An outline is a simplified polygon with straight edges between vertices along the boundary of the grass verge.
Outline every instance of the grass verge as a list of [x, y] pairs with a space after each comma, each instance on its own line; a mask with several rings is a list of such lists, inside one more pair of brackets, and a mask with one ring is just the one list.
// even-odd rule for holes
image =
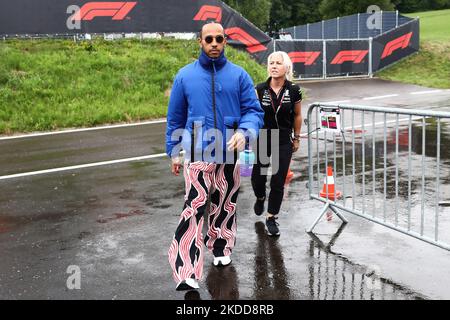
[[450, 89], [450, 10], [433, 11], [408, 14], [411, 17], [420, 17], [420, 33], [421, 40], [419, 53], [416, 54], [377, 74], [379, 78], [414, 84], [433, 88]]
[[[0, 42], [0, 134], [52, 130], [77, 127], [89, 127], [103, 124], [133, 122], [163, 117], [166, 115], [169, 94], [173, 78], [180, 68], [196, 59], [199, 53], [198, 44], [194, 41], [164, 39], [140, 41], [139, 40], [76, 42], [65, 40], [20, 40]], [[247, 54], [227, 47], [227, 55], [230, 60], [246, 69], [257, 83], [266, 77], [265, 69], [253, 60]]]

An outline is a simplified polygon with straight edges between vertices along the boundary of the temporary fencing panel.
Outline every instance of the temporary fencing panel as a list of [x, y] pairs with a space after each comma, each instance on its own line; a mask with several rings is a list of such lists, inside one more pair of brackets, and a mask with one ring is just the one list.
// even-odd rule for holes
[[[330, 210], [334, 212], [346, 223], [342, 211], [356, 215], [450, 251], [450, 209], [444, 205], [450, 195], [443, 190], [449, 190], [450, 162], [450, 151], [441, 147], [450, 143], [450, 112], [442, 112], [392, 108], [322, 104], [315, 104], [310, 106], [308, 113], [308, 123], [309, 187], [310, 197], [325, 203], [325, 207], [309, 230], [312, 231], [323, 216]], [[342, 198], [334, 196], [342, 192]]]
[[322, 40], [339, 39], [366, 39], [378, 36], [415, 19], [400, 15], [398, 11], [389, 11], [385, 12], [381, 11], [375, 14], [371, 13], [361, 13], [322, 21], [305, 25], [296, 26], [282, 29], [282, 33], [289, 33], [295, 39], [303, 40], [318, 39]]
[[345, 76], [370, 76], [375, 71], [419, 50], [419, 21], [399, 15], [395, 12], [381, 12], [381, 26], [370, 29], [368, 22], [374, 15], [363, 13], [285, 29], [295, 38], [305, 40], [291, 41], [275, 41], [235, 11], [221, 1], [213, 0], [195, 0], [191, 1], [171, 0], [101, 1], [77, 0], [17, 0], [3, 3], [0, 13], [0, 37], [4, 39], [12, 37], [31, 37], [38, 36], [51, 37], [72, 36], [84, 34], [97, 34], [118, 33], [123, 34], [148, 33], [196, 33], [206, 21], [215, 21], [223, 23], [230, 45], [245, 50], [259, 62], [265, 64], [269, 54], [276, 50], [286, 51], [293, 59], [296, 78], [323, 78]]
[[321, 41], [295, 42], [297, 41], [276, 41], [276, 51], [283, 51], [287, 52], [293, 62], [295, 75], [303, 75], [309, 77], [321, 77], [323, 74], [323, 42]]
[[326, 47], [327, 65], [326, 72], [327, 76], [354, 75], [369, 74], [369, 42], [362, 40], [351, 40], [345, 41], [342, 40], [338, 41], [326, 41]]
[[[371, 19], [375, 16], [367, 13], [362, 13], [290, 28], [281, 31], [290, 34], [295, 40], [276, 40], [275, 49], [286, 51], [290, 54], [294, 52], [296, 56], [308, 56], [308, 52], [302, 51], [312, 42], [315, 47], [315, 51], [321, 51], [320, 56], [326, 58], [326, 62], [323, 66], [322, 74], [318, 74], [318, 65], [314, 68], [306, 67], [304, 60], [294, 61], [295, 75], [298, 79], [361, 76], [371, 76], [375, 72], [414, 53], [419, 50], [419, 20], [402, 16], [395, 12], [382, 12], [376, 28], [369, 28]], [[322, 49], [317, 48], [322, 40]]]
[[402, 26], [397, 29], [373, 39], [373, 71], [377, 71], [418, 51], [419, 51], [419, 20], [414, 23], [410, 22]]

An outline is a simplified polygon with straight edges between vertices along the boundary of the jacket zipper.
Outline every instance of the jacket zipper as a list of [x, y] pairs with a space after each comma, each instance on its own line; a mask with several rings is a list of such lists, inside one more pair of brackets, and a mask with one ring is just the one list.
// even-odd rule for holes
[[212, 62], [213, 66], [213, 69], [211, 74], [212, 76], [212, 104], [214, 116], [214, 127], [217, 131], [217, 120], [216, 109], [216, 105], [215, 86], [215, 75], [216, 71], [215, 64], [216, 63]]

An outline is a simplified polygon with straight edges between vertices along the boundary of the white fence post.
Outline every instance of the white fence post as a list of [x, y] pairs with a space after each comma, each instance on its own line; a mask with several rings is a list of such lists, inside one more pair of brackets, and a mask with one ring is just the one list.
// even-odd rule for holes
[[373, 76], [373, 67], [372, 63], [373, 51], [373, 39], [371, 36], [369, 39], [369, 54], [368, 69], [369, 67], [368, 74], [371, 79]]
[[339, 22], [340, 24], [340, 19], [341, 18], [337, 17], [337, 39], [340, 39], [340, 25]]
[[327, 70], [327, 59], [326, 44], [326, 40], [323, 40], [323, 79], [326, 79], [327, 75], [326, 76]]
[[358, 21], [358, 25], [357, 29], [358, 35], [358, 39], [360, 39], [360, 13], [358, 13], [358, 19], [357, 17]]
[[326, 38], [325, 37], [325, 31], [324, 24], [324, 20], [322, 20], [322, 39]]

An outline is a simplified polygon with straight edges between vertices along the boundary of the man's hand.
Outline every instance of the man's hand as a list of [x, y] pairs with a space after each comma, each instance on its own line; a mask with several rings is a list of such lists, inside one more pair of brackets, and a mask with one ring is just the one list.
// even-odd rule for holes
[[173, 159], [172, 157], [172, 162], [171, 169], [172, 173], [177, 176], [179, 175], [181, 166], [182, 166], [182, 162], [181, 157], [174, 157]]
[[228, 149], [228, 151], [231, 151], [236, 149], [239, 151], [240, 151], [244, 150], [246, 141], [245, 136], [241, 131], [237, 131], [231, 138], [227, 143]]

